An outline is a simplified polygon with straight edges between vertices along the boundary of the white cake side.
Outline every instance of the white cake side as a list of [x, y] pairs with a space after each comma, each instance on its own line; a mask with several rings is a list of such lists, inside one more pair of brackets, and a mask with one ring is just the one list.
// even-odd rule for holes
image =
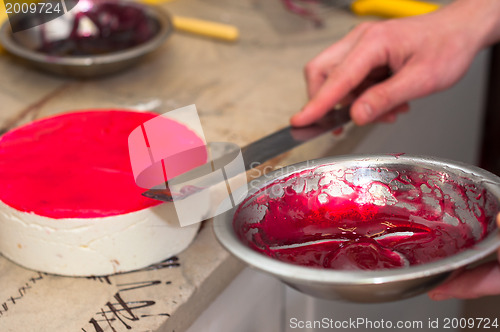
[[142, 268], [161, 261], [179, 253], [189, 245], [197, 233], [200, 224], [179, 227], [173, 203], [167, 203], [121, 215], [98, 218], [77, 218], [55, 219], [19, 211], [0, 201], [0, 253], [20, 265], [33, 270], [68, 276], [98, 276], [130, 271]]

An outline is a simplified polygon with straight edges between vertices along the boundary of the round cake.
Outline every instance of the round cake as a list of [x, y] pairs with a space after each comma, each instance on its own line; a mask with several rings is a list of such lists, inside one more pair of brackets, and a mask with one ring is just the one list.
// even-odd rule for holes
[[[77, 276], [104, 275], [135, 270], [161, 261], [183, 250], [191, 243], [200, 224], [183, 227], [179, 227], [173, 204], [152, 200], [141, 195], [144, 189], [136, 185], [130, 162], [128, 148], [128, 136], [135, 129], [158, 114], [120, 110], [93, 110], [67, 113], [38, 120], [13, 130], [0, 137], [0, 253], [22, 266], [39, 271], [63, 275]], [[189, 147], [203, 144], [202, 139], [184, 125], [165, 118], [173, 132], [164, 139], [172, 139], [172, 145]]]

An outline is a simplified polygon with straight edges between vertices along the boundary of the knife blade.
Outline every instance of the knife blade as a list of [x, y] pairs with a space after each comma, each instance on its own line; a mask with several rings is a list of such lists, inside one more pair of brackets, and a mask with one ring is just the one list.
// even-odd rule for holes
[[[300, 145], [326, 133], [342, 127], [351, 121], [350, 114], [350, 105], [337, 108], [329, 113], [319, 121], [309, 126], [300, 128], [289, 126], [277, 131], [249, 144], [241, 149], [245, 170], [245, 172]], [[187, 186], [180, 192], [175, 193], [170, 191], [168, 183], [162, 183], [160, 186], [154, 187], [142, 193], [143, 196], [150, 198], [167, 202], [171, 202], [175, 199], [182, 199], [203, 189], [203, 184], [200, 179], [200, 184]], [[190, 181], [213, 171], [213, 165], [224, 165], [234, 157], [234, 151], [230, 151], [213, 161], [202, 165], [186, 172], [172, 179], [179, 183]]]

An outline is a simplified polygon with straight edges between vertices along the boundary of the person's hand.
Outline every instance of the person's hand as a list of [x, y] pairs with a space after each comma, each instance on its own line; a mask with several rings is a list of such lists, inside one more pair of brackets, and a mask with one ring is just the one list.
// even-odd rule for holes
[[[500, 248], [497, 253], [497, 260], [486, 263], [470, 270], [460, 271], [457, 273], [444, 283], [428, 293], [429, 297], [434, 300], [443, 300], [452, 298], [469, 299], [490, 295], [500, 295]], [[497, 216], [497, 224], [500, 228], [500, 213]]]
[[324, 51], [306, 65], [305, 73], [310, 101], [291, 120], [292, 125], [299, 126], [308, 125], [319, 119], [338, 104], [352, 102], [351, 111], [352, 118], [359, 126], [376, 120], [395, 121], [397, 113], [408, 110], [408, 101], [449, 87], [463, 76], [477, 52], [500, 37], [500, 1], [488, 0], [458, 0], [435, 13], [408, 18], [361, 24], [339, 41]]

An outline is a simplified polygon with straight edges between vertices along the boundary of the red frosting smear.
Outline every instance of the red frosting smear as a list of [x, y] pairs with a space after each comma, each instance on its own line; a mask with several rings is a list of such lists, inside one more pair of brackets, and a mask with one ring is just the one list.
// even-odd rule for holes
[[[112, 216], [136, 211], [157, 205], [162, 202], [147, 198], [141, 195], [144, 190], [136, 185], [130, 163], [128, 148], [128, 136], [134, 129], [159, 114], [116, 110], [100, 110], [68, 113], [36, 121], [6, 133], [0, 139], [0, 200], [17, 210], [57, 219], [66, 218], [90, 218]], [[175, 122], [173, 126], [176, 132], [172, 137], [189, 137], [192, 142], [203, 144], [201, 139], [187, 127]]]
[[[320, 186], [315, 190], [297, 193], [290, 185], [284, 185], [312, 171], [306, 171], [277, 182], [284, 186], [284, 191], [276, 197], [273, 183], [250, 197], [241, 204], [234, 217], [234, 227], [241, 240], [254, 250], [279, 260], [294, 264], [320, 268], [352, 270], [372, 270], [421, 264], [452, 255], [474, 245], [479, 240], [469, 225], [461, 222], [447, 223], [442, 220], [445, 213], [453, 217], [457, 216], [456, 207], [448, 197], [437, 190], [422, 191], [421, 185], [429, 185], [425, 178], [407, 176], [394, 180], [407, 183], [411, 182], [415, 188], [411, 196], [406, 192], [392, 192], [401, 205], [382, 205], [367, 201], [361, 204], [357, 201], [366, 194], [366, 185], [357, 186], [345, 180], [339, 180], [352, 189], [351, 193], [334, 197], [330, 196], [327, 201], [317, 198], [324, 193], [325, 186]], [[470, 204], [469, 209], [473, 209], [482, 233], [480, 238], [485, 237], [487, 216], [478, 204]], [[467, 202], [468, 198], [464, 188], [450, 181], [450, 188], [456, 190], [456, 196]], [[427, 203], [433, 195], [438, 205], [433, 207]], [[410, 211], [405, 207], [410, 205], [417, 209]], [[467, 188], [481, 192], [480, 188]], [[474, 198], [482, 195], [474, 192]]]

